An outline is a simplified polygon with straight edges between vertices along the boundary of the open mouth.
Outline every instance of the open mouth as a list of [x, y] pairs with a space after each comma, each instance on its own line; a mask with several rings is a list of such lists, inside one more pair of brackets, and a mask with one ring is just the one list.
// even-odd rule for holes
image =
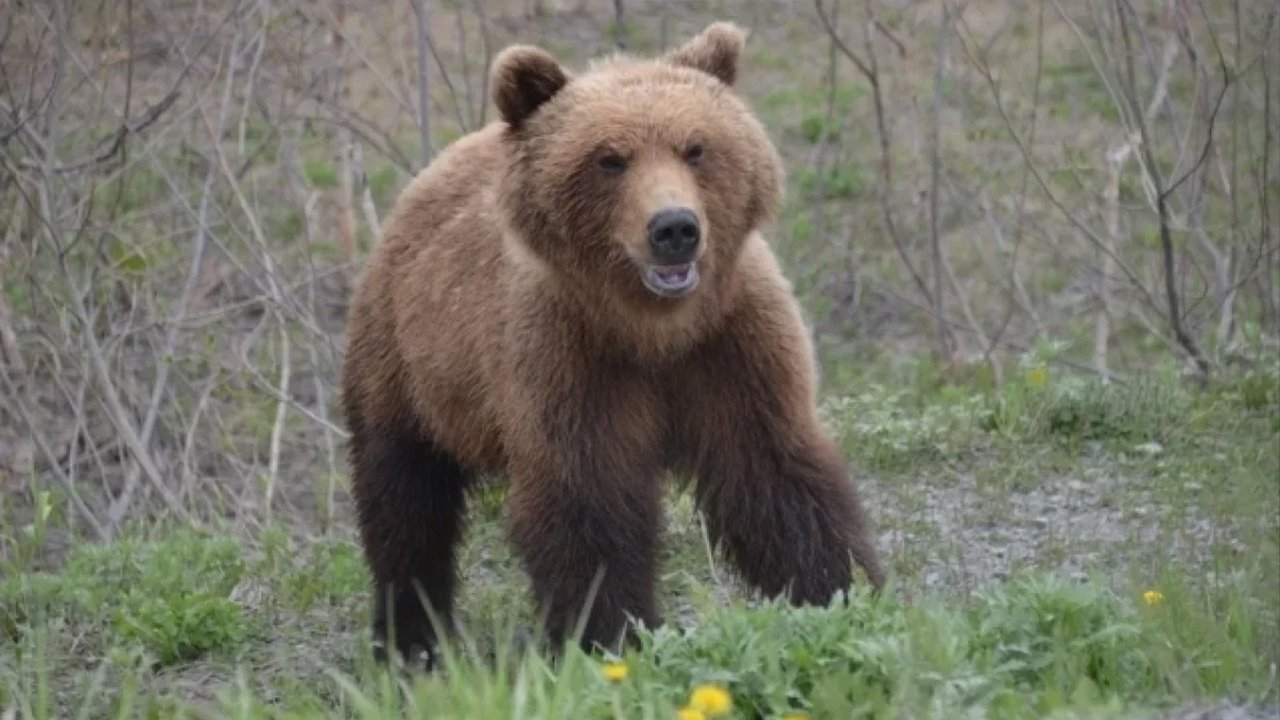
[[647, 265], [643, 267], [642, 277], [647, 288], [656, 294], [665, 297], [682, 297], [691, 292], [699, 282], [699, 275], [696, 262], [675, 265]]

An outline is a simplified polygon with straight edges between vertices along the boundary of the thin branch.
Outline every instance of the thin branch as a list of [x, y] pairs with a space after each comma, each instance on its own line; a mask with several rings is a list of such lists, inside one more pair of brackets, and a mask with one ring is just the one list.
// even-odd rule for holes
[[[1152, 308], [1160, 308], [1158, 303], [1134, 270], [1117, 254], [1109, 248], [1104, 238], [1068, 208], [1034, 159], [1026, 140], [1014, 126], [1004, 102], [1000, 86], [985, 61], [979, 58], [966, 43], [962, 42], [961, 47], [991, 90], [995, 107], [1005, 130], [1016, 145], [1031, 176], [1054, 208], [1091, 243], [1102, 252], [1107, 253], [1121, 270], [1143, 300]], [[965, 21], [962, 17], [959, 24], [964, 25]]]
[[1099, 371], [1106, 371], [1108, 363], [1108, 346], [1110, 334], [1111, 300], [1111, 276], [1113, 272], [1112, 255], [1120, 243], [1120, 183], [1124, 166], [1133, 150], [1133, 143], [1125, 143], [1109, 150], [1106, 157], [1109, 172], [1108, 179], [1103, 195], [1107, 232], [1106, 237], [1110, 240], [1112, 253], [1101, 253], [1102, 265], [1098, 275], [1096, 292], [1099, 307], [1095, 318], [1094, 361]]
[[625, 50], [627, 46], [626, 40], [627, 34], [624, 13], [624, 0], [612, 0], [615, 18], [614, 25], [615, 45], [620, 50]]
[[[1125, 384], [1126, 379], [1113, 371], [1107, 371], [1104, 375], [1090, 364], [1078, 362], [1056, 355], [1050, 362], [1059, 365], [1092, 374], [1098, 375], [1118, 384]], [[895, 292], [892, 288], [876, 286], [871, 288], [871, 292], [878, 294], [885, 298], [899, 302], [921, 311], [929, 311], [928, 307], [910, 298]], [[1033, 350], [1030, 346], [1015, 340], [1005, 339], [992, 339], [997, 344], [1024, 353]], [[951, 329], [977, 334], [977, 329], [970, 327], [965, 322], [944, 315], [945, 320]]]
[[[149, 443], [166, 389], [180, 330], [202, 269], [204, 256], [208, 243], [207, 218], [215, 171], [215, 164], [210, 162], [207, 166], [199, 207], [197, 211], [195, 236], [192, 245], [192, 256], [185, 279], [176, 304], [168, 320], [168, 327], [161, 350], [157, 357], [157, 365], [147, 409], [140, 432], [142, 444]], [[226, 74], [217, 122], [211, 140], [216, 145], [225, 128], [235, 74], [235, 59], [239, 34], [232, 37], [227, 55]], [[108, 510], [108, 519], [114, 531], [127, 514], [140, 468], [135, 462], [126, 473], [124, 490]]]
[[431, 162], [433, 155], [430, 126], [430, 107], [429, 56], [433, 55], [428, 25], [428, 0], [410, 0], [416, 16], [418, 81], [419, 111], [418, 124], [419, 128], [421, 167], [425, 167]]
[[[1133, 54], [1128, 16], [1132, 9], [1125, 0], [1117, 0], [1121, 37], [1125, 46], [1127, 62], [1127, 86], [1124, 95], [1134, 116], [1141, 139], [1139, 149], [1148, 173], [1157, 191], [1157, 208], [1169, 323], [1176, 340], [1193, 360], [1201, 377], [1207, 377], [1210, 371], [1210, 363], [1184, 325], [1176, 279], [1176, 263], [1168, 204], [1169, 193], [1179, 184], [1189, 176], [1191, 171], [1181, 177], [1177, 183], [1166, 188], [1152, 148], [1152, 140], [1145, 115], [1137, 100], [1132, 63]], [[1210, 128], [1209, 139], [1194, 168], [1198, 168], [1208, 154], [1212, 139], [1212, 131]], [[1221, 94], [1214, 112], [1215, 116], [1221, 101]]]
[[57, 455], [49, 445], [44, 434], [38, 431], [34, 420], [20, 399], [16, 388], [3, 364], [0, 364], [0, 379], [4, 384], [4, 392], [0, 392], [0, 410], [22, 422], [30, 431], [30, 436], [36, 447], [44, 457], [47, 465], [56, 479], [66, 492], [74, 510], [90, 527], [98, 539], [107, 539], [110, 534], [104, 525], [100, 523], [92, 511], [80, 496], [75, 484], [62, 468]]
[[[394, 100], [397, 106], [407, 114], [413, 116], [415, 112], [412, 101], [403, 94], [358, 43], [350, 42], [346, 35], [345, 29], [334, 13], [322, 7], [324, 14], [324, 21], [331, 26], [331, 31], [337, 36], [342, 38], [346, 47], [377, 82], [378, 86]], [[309, 9], [306, 3], [297, 3], [293, 6], [300, 13], [307, 14]]]
[[814, 0], [815, 7], [825, 29], [841, 53], [853, 63], [871, 86], [881, 158], [881, 170], [883, 181], [880, 185], [879, 197], [883, 222], [898, 255], [922, 296], [932, 305], [932, 294], [927, 283], [912, 261], [905, 242], [896, 224], [890, 202], [893, 181], [890, 140], [876, 58], [869, 31], [864, 25], [864, 42], [868, 52], [869, 62], [862, 59], [840, 38], [838, 31], [833, 25], [824, 8], [823, 0]]
[[491, 48], [492, 44], [489, 29], [488, 20], [484, 12], [482, 0], [475, 0], [474, 7], [479, 23], [484, 61], [480, 76], [479, 103], [479, 120], [477, 126], [482, 128], [486, 123], [487, 111], [489, 104], [489, 77], [493, 53]]
[[[276, 407], [275, 416], [271, 431], [268, 464], [268, 472], [263, 502], [265, 523], [269, 526], [272, 521], [273, 501], [278, 483], [282, 440], [285, 421], [287, 417], [288, 403], [282, 399], [278, 399]], [[279, 329], [280, 341], [279, 384], [281, 398], [289, 397], [291, 377], [291, 346], [287, 328], [282, 324]]]
[[[456, 120], [460, 129], [464, 132], [468, 131], [469, 126], [463, 114], [462, 105], [460, 101], [446, 63], [439, 57], [437, 45], [428, 36], [426, 46], [435, 62], [450, 98]], [[425, 2], [425, 0], [413, 0], [417, 2]]]
[[943, 252], [939, 226], [939, 217], [941, 160], [940, 139], [941, 109], [941, 92], [948, 21], [948, 12], [944, 4], [937, 26], [934, 51], [933, 84], [930, 111], [930, 155], [929, 232], [932, 260], [933, 280], [932, 305], [936, 326], [939, 360], [951, 363], [953, 353], [949, 334], [943, 318], [942, 302], [945, 290], [944, 285]]
[[878, 79], [876, 71], [842, 40], [825, 11], [823, 0], [814, 0], [815, 7], [824, 28], [840, 51], [844, 55], [856, 66], [859, 71], [874, 87], [878, 86]]

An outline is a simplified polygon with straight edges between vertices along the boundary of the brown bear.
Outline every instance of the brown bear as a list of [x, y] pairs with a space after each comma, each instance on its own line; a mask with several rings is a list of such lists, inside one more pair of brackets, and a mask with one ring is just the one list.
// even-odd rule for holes
[[655, 563], [661, 524], [661, 479], [665, 470], [689, 478], [714, 539], [746, 581], [767, 595], [786, 594], [794, 603], [825, 603], [851, 583], [854, 560], [878, 589], [884, 580], [867, 522], [842, 454], [824, 432], [817, 414], [815, 356], [797, 304], [760, 229], [778, 211], [782, 190], [781, 160], [758, 120], [733, 90], [745, 33], [730, 23], [714, 23], [683, 46], [657, 59], [613, 57], [573, 76], [543, 49], [511, 46], [494, 58], [491, 85], [500, 119], [450, 145], [399, 196], [352, 303], [342, 381], [359, 530], [375, 585], [374, 632], [381, 648], [392, 625], [398, 651], [430, 662], [434, 617], [451, 629], [456, 561], [467, 487], [479, 473], [504, 473], [509, 479], [507, 503], [511, 533], [543, 613], [548, 641], [560, 646], [582, 618], [582, 645], [615, 649], [637, 621], [656, 626]]

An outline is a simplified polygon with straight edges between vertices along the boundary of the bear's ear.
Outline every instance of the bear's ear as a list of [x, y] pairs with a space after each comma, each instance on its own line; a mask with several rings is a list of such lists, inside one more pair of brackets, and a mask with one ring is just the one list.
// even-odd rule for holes
[[519, 128], [526, 118], [563, 88], [569, 80], [568, 76], [555, 59], [541, 48], [524, 45], [515, 45], [504, 49], [495, 57], [491, 74], [492, 97], [503, 120], [513, 127]]
[[697, 69], [717, 78], [727, 85], [732, 86], [736, 80], [738, 61], [746, 39], [746, 31], [737, 25], [729, 22], [715, 22], [707, 27], [704, 31], [668, 55], [667, 60], [676, 65]]

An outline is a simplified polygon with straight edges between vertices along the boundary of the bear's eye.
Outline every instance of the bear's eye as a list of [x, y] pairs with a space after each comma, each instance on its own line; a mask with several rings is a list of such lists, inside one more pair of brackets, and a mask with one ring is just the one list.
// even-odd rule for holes
[[625, 158], [615, 153], [609, 153], [599, 157], [597, 161], [600, 168], [612, 174], [619, 174], [625, 171], [627, 167], [627, 162]]
[[683, 152], [683, 156], [685, 161], [690, 164], [697, 164], [701, 159], [703, 155], [703, 147], [701, 143], [694, 142], [687, 145]]

